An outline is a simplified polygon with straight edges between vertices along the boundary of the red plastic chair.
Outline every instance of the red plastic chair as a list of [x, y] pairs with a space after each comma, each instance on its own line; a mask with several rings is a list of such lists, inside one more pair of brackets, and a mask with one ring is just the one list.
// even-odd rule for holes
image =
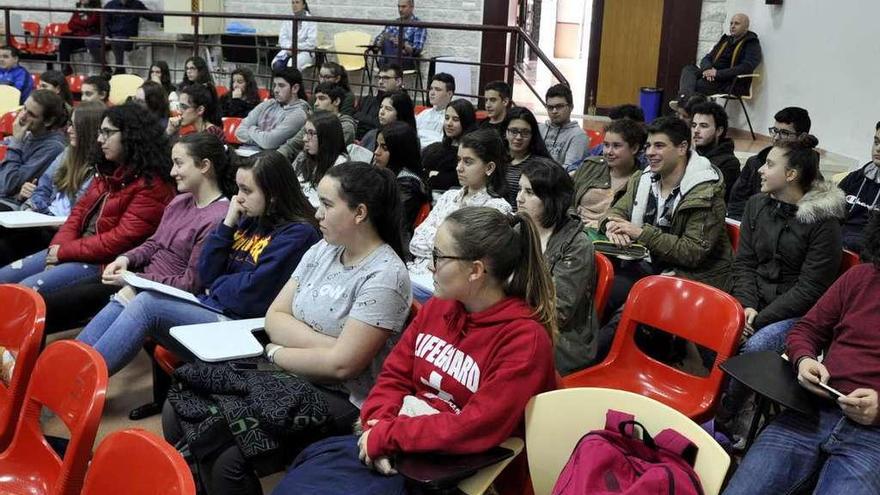
[[604, 132], [593, 130], [586, 130], [585, 132], [588, 138], [589, 142], [589, 148], [592, 148], [603, 142], [604, 138]]
[[729, 219], [725, 223], [725, 227], [731, 243], [734, 252], [737, 251], [740, 238], [740, 225], [736, 223], [732, 223]]
[[838, 276], [842, 275], [851, 268], [861, 263], [860, 256], [856, 253], [852, 251], [844, 249], [839, 272]]
[[[32, 289], [16, 285], [0, 285], [0, 300], [3, 304], [0, 308], [0, 345], [15, 354], [15, 366], [8, 387], [0, 380], [0, 453], [6, 448], [12, 438], [25, 396], [27, 386], [38, 356], [43, 336], [45, 315], [46, 310], [44, 302], [40, 295]], [[5, 145], [0, 151], [0, 155], [5, 154]]]
[[596, 284], [594, 288], [594, 307], [599, 321], [602, 321], [606, 305], [609, 298], [614, 277], [614, 266], [608, 257], [601, 253], [595, 252], [594, 257], [594, 261], [596, 269]]
[[81, 74], [73, 74], [66, 77], [69, 86], [72, 93], [82, 93], [82, 86], [86, 76]]
[[196, 489], [190, 469], [181, 455], [170, 445], [162, 439], [151, 433], [138, 429], [130, 429], [115, 432], [103, 440], [96, 451], [92, 462], [88, 470], [81, 495], [116, 495], [120, 494], [133, 495], [195, 495]]
[[484, 110], [477, 110], [476, 113], [476, 121], [481, 122], [487, 119], [488, 119], [488, 115], [486, 111]]
[[0, 115], [0, 133], [3, 136], [7, 136], [12, 135], [14, 122], [17, 115], [17, 111], [11, 111], [4, 114]]
[[226, 143], [231, 144], [243, 144], [236, 138], [235, 133], [237, 129], [241, 124], [243, 118], [235, 117], [226, 117], [222, 118], [223, 124], [224, 136]]
[[426, 220], [430, 213], [431, 209], [431, 203], [426, 201], [420, 208], [414, 221], [414, 227], [418, 226], [425, 220]]
[[39, 73], [32, 73], [31, 76], [33, 84], [33, 89], [38, 89], [41, 78]]
[[258, 94], [261, 101], [268, 100], [271, 96], [270, 92], [268, 89], [264, 88], [258, 88]]
[[67, 23], [49, 23], [45, 28], [42, 35], [32, 50], [32, 53], [44, 55], [54, 54], [58, 50], [60, 43], [59, 37], [70, 32], [70, 29]]
[[7, 151], [8, 147], [9, 146], [0, 144], [0, 162], [2, 162], [5, 158]]
[[215, 86], [216, 93], [218, 98], [223, 96], [224, 95], [229, 92], [229, 90], [226, 86], [220, 85], [216, 85], [218, 86]]
[[414, 114], [417, 115], [428, 108], [428, 106], [422, 105], [416, 105], [414, 108]]
[[[597, 366], [568, 375], [563, 380], [567, 388], [582, 386], [609, 388], [630, 391], [659, 401], [679, 411], [700, 423], [711, 417], [720, 393], [723, 374], [717, 365], [725, 360], [734, 352], [744, 325], [743, 308], [734, 297], [710, 286], [689, 280], [666, 276], [649, 276], [637, 282], [631, 289], [608, 357]], [[633, 341], [638, 324], [666, 331], [716, 352], [716, 357], [708, 377], [699, 377], [671, 367], [644, 354]]]
[[[78, 495], [80, 491], [103, 410], [108, 380], [107, 369], [103, 358], [90, 346], [71, 340], [62, 340], [49, 345], [37, 360], [14, 435], [8, 449], [0, 455], [0, 493]], [[41, 407], [46, 407], [64, 422], [70, 433], [70, 438], [63, 461], [47, 442], [40, 427]]]
[[41, 33], [42, 31], [40, 23], [35, 21], [21, 21], [21, 27], [25, 34], [25, 39], [24, 44], [19, 46], [20, 49], [29, 53], [36, 53], [41, 37]]

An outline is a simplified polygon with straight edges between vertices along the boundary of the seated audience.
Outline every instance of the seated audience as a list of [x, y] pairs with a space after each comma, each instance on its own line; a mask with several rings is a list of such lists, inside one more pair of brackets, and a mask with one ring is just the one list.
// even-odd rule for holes
[[[72, 52], [81, 49], [87, 49], [90, 55], [92, 64], [100, 64], [104, 58], [100, 38], [100, 14], [96, 12], [73, 12], [67, 24], [69, 32], [59, 39], [58, 53], [64, 75], [70, 75], [74, 72], [70, 63]], [[101, 0], [82, 0], [76, 3], [76, 9], [101, 9]]]
[[24, 184], [35, 183], [55, 159], [66, 148], [65, 130], [68, 123], [68, 115], [64, 102], [61, 97], [49, 90], [36, 90], [28, 98], [13, 122], [12, 135], [6, 140], [7, 148], [5, 157], [0, 163], [0, 210], [17, 210], [27, 197], [21, 195]]
[[95, 75], [97, 76], [90, 76], [84, 79], [81, 89], [81, 101], [98, 101], [109, 107], [110, 103], [109, 101], [110, 87], [109, 80], [105, 77]]
[[137, 37], [139, 33], [139, 23], [141, 18], [158, 23], [164, 23], [164, 18], [162, 14], [148, 14], [149, 9], [139, 0], [110, 0], [103, 8], [110, 10], [139, 10], [145, 12], [141, 14], [124, 13], [110, 14], [105, 14], [104, 26], [107, 38], [113, 39], [109, 42], [115, 58], [115, 74], [124, 73], [124, 53], [133, 49], [135, 45], [128, 38]]
[[96, 164], [97, 174], [85, 193], [72, 209], [68, 218], [52, 239], [48, 248], [6, 266], [0, 269], [0, 283], [19, 283], [46, 294], [93, 279], [101, 273], [101, 265], [111, 262], [119, 255], [139, 245], [155, 232], [165, 207], [175, 196], [169, 177], [170, 162], [166, 137], [155, 118], [135, 103], [107, 108], [97, 137], [103, 155]]
[[159, 83], [165, 91], [170, 105], [174, 105], [178, 100], [177, 88], [171, 83], [171, 71], [166, 61], [156, 61], [150, 67], [148, 80]]
[[573, 175], [576, 192], [573, 204], [586, 228], [597, 229], [599, 220], [606, 214], [611, 205], [623, 196], [633, 175], [641, 171], [639, 158], [644, 156], [643, 149], [647, 136], [644, 125], [628, 118], [614, 120], [606, 127], [603, 142], [603, 157], [588, 157]]
[[245, 67], [238, 67], [231, 73], [229, 91], [220, 97], [221, 117], [234, 117], [243, 118], [260, 103], [260, 99], [257, 82], [251, 70]]
[[567, 169], [578, 165], [587, 152], [588, 142], [586, 135], [580, 124], [569, 119], [573, 109], [572, 91], [564, 84], [556, 84], [548, 89], [546, 93], [546, 108], [550, 119], [540, 125], [540, 134], [552, 159]]
[[422, 165], [427, 175], [428, 183], [432, 191], [434, 202], [446, 191], [460, 187], [457, 169], [458, 159], [458, 147], [461, 137], [477, 128], [476, 114], [473, 105], [466, 99], [456, 99], [446, 107], [443, 131], [444, 135], [443, 141], [426, 146], [422, 153]]
[[634, 173], [625, 193], [608, 211], [607, 215], [599, 221], [599, 227], [615, 245], [624, 246], [637, 243], [645, 246], [650, 254], [650, 261], [621, 261], [615, 269], [610, 305], [614, 309], [621, 307], [632, 284], [644, 276], [656, 274], [671, 274], [705, 283], [724, 290], [728, 287], [728, 279], [731, 271], [732, 249], [725, 227], [723, 178], [707, 159], [690, 150], [691, 134], [687, 125], [675, 117], [661, 117], [647, 127], [648, 136], [646, 152], [650, 167], [641, 173]]
[[[219, 107], [217, 105], [219, 98], [216, 91], [216, 86], [214, 80], [207, 63], [202, 57], [195, 56], [188, 58], [185, 62], [184, 77], [177, 86], [178, 93], [190, 86], [196, 84], [204, 86], [208, 89], [211, 95], [213, 104], [210, 106], [215, 110], [215, 114], [206, 114], [206, 120], [214, 124], [222, 127], [222, 123], [219, 115], [216, 111]], [[180, 111], [176, 103], [171, 105], [171, 111]]]
[[[818, 142], [812, 135], [807, 134], [796, 140], [772, 148], [760, 170], [762, 181], [762, 191], [747, 201], [740, 228], [741, 235], [733, 267], [735, 275], [731, 292], [744, 307], [745, 325], [740, 353], [767, 351], [783, 352], [786, 334], [816, 302], [838, 276], [842, 254], [840, 221], [845, 217], [844, 195], [833, 183], [822, 181], [819, 171], [819, 157], [814, 148]], [[729, 429], [749, 391], [742, 385], [732, 384], [718, 414], [721, 425]]]
[[349, 160], [344, 139], [342, 128], [336, 115], [329, 112], [317, 111], [309, 117], [304, 126], [304, 148], [296, 157], [292, 164], [297, 176], [302, 192], [311, 205], [316, 208], [320, 206], [318, 190], [318, 185], [330, 168], [334, 166]]
[[875, 132], [872, 147], [872, 160], [860, 168], [849, 173], [838, 185], [846, 193], [847, 213], [843, 226], [843, 247], [857, 253], [861, 252], [863, 241], [863, 230], [871, 214], [876, 214], [880, 209], [880, 121], [875, 125]]
[[514, 107], [508, 113], [508, 126], [506, 131], [507, 137], [508, 149], [511, 160], [505, 175], [506, 185], [505, 197], [516, 212], [517, 195], [519, 190], [519, 181], [522, 168], [531, 163], [538, 161], [553, 161], [540, 135], [538, 122], [531, 111], [524, 107]]
[[380, 66], [378, 74], [376, 78], [378, 91], [375, 96], [369, 95], [360, 99], [360, 102], [354, 117], [358, 123], [357, 132], [357, 139], [362, 139], [368, 132], [381, 126], [378, 118], [378, 114], [382, 103], [385, 98], [386, 93], [399, 91], [403, 91], [403, 71], [396, 63]]
[[60, 96], [64, 101], [68, 113], [72, 112], [73, 103], [73, 99], [68, 82], [62, 72], [53, 70], [44, 71], [40, 76], [40, 81], [36, 89], [42, 89], [49, 90]]
[[[60, 217], [68, 216], [73, 205], [82, 197], [92, 180], [95, 172], [93, 156], [99, 151], [97, 137], [105, 108], [100, 102], [83, 102], [76, 108], [67, 131], [69, 142], [68, 147], [56, 157], [36, 183], [26, 182], [19, 193], [19, 197], [26, 198], [20, 209]], [[22, 229], [0, 229], [0, 267], [46, 248], [57, 230], [54, 226]]]
[[[687, 101], [690, 96], [696, 93], [708, 96], [720, 93], [727, 93], [737, 76], [753, 73], [761, 61], [762, 56], [760, 43], [756, 34], [749, 30], [749, 17], [742, 13], [737, 13], [730, 19], [729, 35], [723, 35], [709, 53], [702, 58], [699, 65], [688, 65], [683, 68], [681, 74], [677, 102]], [[735, 83], [734, 94], [745, 94], [752, 80], [744, 79]]]
[[128, 294], [129, 300], [112, 302], [83, 330], [84, 338], [103, 354], [110, 370], [118, 371], [134, 358], [145, 337], [151, 335], [167, 347], [184, 360], [193, 360], [193, 355], [167, 333], [174, 326], [262, 316], [306, 251], [320, 239], [314, 224], [313, 209], [298, 189], [293, 171], [285, 159], [274, 152], [267, 152], [241, 162], [236, 173], [236, 181], [239, 191], [228, 204], [225, 219], [204, 239], [197, 263], [197, 287], [188, 282], [190, 288], [198, 288], [199, 304], [151, 291]]
[[445, 73], [437, 73], [432, 78], [429, 85], [428, 94], [430, 107], [420, 112], [416, 117], [416, 126], [420, 142], [423, 148], [433, 143], [441, 141], [443, 136], [442, 130], [445, 122], [445, 110], [454, 95], [455, 89], [455, 80], [452, 75]]
[[[880, 442], [878, 438], [878, 393], [880, 386], [877, 370], [879, 363], [876, 353], [880, 311], [880, 215], [874, 215], [866, 231], [863, 253], [874, 261], [852, 268], [841, 276], [791, 330], [786, 339], [786, 352], [802, 387], [817, 397], [817, 413], [809, 416], [787, 408], [765, 428], [740, 464], [723, 494], [730, 495], [769, 493], [795, 493], [805, 489], [817, 494], [872, 494], [880, 492], [880, 478], [875, 467], [880, 460]], [[844, 396], [836, 398], [818, 386], [820, 382], [839, 391]]]
[[209, 88], [200, 84], [193, 84], [180, 89], [178, 107], [180, 112], [178, 116], [169, 118], [165, 130], [171, 139], [175, 139], [179, 136], [195, 132], [205, 132], [214, 136], [223, 143], [225, 139], [223, 128], [208, 121], [208, 116], [216, 114], [215, 101]]
[[787, 107], [774, 114], [774, 126], [769, 129], [772, 145], [767, 147], [748, 159], [742, 169], [739, 177], [735, 183], [730, 193], [727, 210], [727, 217], [737, 220], [741, 219], [746, 201], [755, 194], [759, 193], [761, 188], [761, 180], [759, 172], [772, 148], [785, 142], [796, 140], [804, 134], [809, 133], [811, 126], [811, 120], [808, 113], [805, 109], [797, 107]]
[[355, 115], [355, 110], [354, 105], [355, 99], [349, 84], [348, 74], [344, 67], [335, 62], [324, 62], [321, 66], [318, 77], [320, 83], [329, 83], [339, 85], [344, 91], [344, 96], [338, 110], [343, 114], [351, 116]]
[[[453, 212], [468, 206], [488, 206], [507, 214], [512, 212], [512, 208], [505, 198], [505, 181], [508, 158], [504, 143], [493, 129], [477, 129], [461, 138], [458, 150], [458, 163], [456, 170], [461, 188], [447, 190], [437, 201], [426, 220], [416, 227], [409, 248], [414, 260], [408, 264], [410, 273], [419, 276], [428, 274], [437, 231], [443, 221]], [[422, 296], [430, 295], [422, 292]]]
[[[307, 66], [314, 62], [313, 52], [317, 45], [317, 26], [315, 22], [301, 20], [297, 24], [296, 56], [295, 67], [301, 71]], [[278, 41], [278, 45], [281, 49], [275, 56], [271, 64], [272, 69], [276, 71], [287, 67], [293, 56], [293, 44], [292, 37], [293, 30], [292, 21], [281, 21]], [[294, 17], [303, 19], [311, 16], [307, 0], [290, 0]]]
[[[273, 493], [281, 494], [332, 493], [336, 481], [319, 474], [331, 471], [354, 486], [371, 486], [371, 493], [405, 493], [403, 477], [396, 474], [390, 459], [408, 453], [477, 454], [497, 445], [512, 435], [522, 437], [524, 409], [531, 396], [556, 388], [552, 343], [557, 324], [552, 283], [540, 253], [538, 234], [532, 221], [524, 214], [513, 218], [493, 209], [473, 207], [454, 211], [437, 231], [437, 242], [432, 254], [436, 293], [422, 308], [385, 361], [381, 372], [360, 411], [361, 437], [350, 435], [326, 439], [306, 449]], [[500, 493], [517, 493], [528, 483], [525, 457], [521, 456], [494, 482]], [[331, 459], [318, 454], [325, 451], [335, 452]], [[378, 477], [373, 469], [389, 477]], [[320, 484], [304, 483], [303, 478]]]
[[[101, 285], [110, 300], [76, 338], [94, 347], [104, 357], [111, 374], [117, 372], [138, 353], [141, 347], [141, 341], [107, 331], [138, 294], [137, 290], [125, 283], [123, 276], [126, 272], [136, 272], [140, 277], [191, 292], [199, 292], [202, 287], [197, 273], [199, 260], [203, 244], [224, 217], [229, 207], [228, 198], [234, 194], [236, 186], [234, 181], [235, 169], [230, 163], [222, 144], [217, 138], [205, 133], [195, 133], [183, 137], [172, 149], [172, 176], [176, 182], [178, 194], [166, 208], [156, 232], [141, 245], [119, 256], [104, 268], [100, 280], [92, 283]], [[77, 294], [94, 290], [77, 287], [57, 292], [56, 296], [65, 295], [69, 304], [86, 304]]]
[[[400, 38], [398, 26], [386, 26], [373, 41], [373, 46], [380, 52], [379, 64], [386, 64], [397, 59], [398, 53], [406, 57], [419, 57], [424, 47], [427, 37], [427, 29], [422, 27], [404, 26], [403, 40], [404, 44], [402, 48], [398, 46]], [[397, 5], [399, 14], [397, 21], [405, 22], [410, 21], [417, 22], [421, 20], [413, 14], [414, 6], [414, 0], [399, 0]], [[414, 60], [408, 58], [403, 61], [403, 68], [409, 70], [418, 69]]]
[[675, 111], [677, 117], [684, 121], [689, 127], [691, 124], [692, 116], [693, 114], [692, 109], [696, 106], [710, 101], [705, 95], [699, 94], [695, 94], [682, 101], [670, 101], [669, 105], [671, 109]]
[[420, 153], [418, 136], [413, 128], [406, 124], [398, 121], [384, 126], [377, 137], [377, 144], [374, 156], [373, 164], [380, 168], [386, 168], [392, 171], [396, 178], [401, 200], [402, 212], [403, 239], [407, 245], [413, 234], [416, 219], [422, 206], [431, 201], [431, 196], [424, 179]]
[[512, 102], [512, 92], [509, 84], [503, 81], [493, 81], [488, 83], [484, 89], [484, 106], [487, 116], [485, 120], [480, 123], [480, 127], [491, 127], [498, 131], [502, 138], [506, 138], [506, 130], [509, 120], [507, 114]]
[[543, 255], [555, 287], [558, 334], [554, 344], [556, 369], [564, 375], [586, 367], [595, 360], [597, 319], [593, 305], [593, 294], [596, 277], [593, 244], [583, 231], [584, 226], [577, 216], [569, 212], [574, 193], [574, 186], [571, 177], [556, 164], [548, 160], [530, 162], [523, 166], [517, 198], [518, 211], [527, 214], [535, 223]]
[[0, 46], [0, 85], [9, 85], [16, 88], [21, 92], [20, 99], [20, 103], [24, 104], [30, 94], [34, 89], [33, 79], [27, 69], [19, 64], [20, 51], [16, 48], [12, 46]]
[[[379, 111], [378, 118], [380, 126], [385, 126], [395, 121], [401, 121], [411, 126], [416, 129], [413, 101], [407, 93], [402, 91], [385, 92]], [[371, 152], [375, 150], [376, 142], [376, 136], [379, 132], [379, 128], [375, 128], [367, 133], [362, 139], [360, 145]]]
[[137, 90], [133, 98], [134, 101], [140, 104], [153, 114], [156, 119], [163, 128], [168, 127], [170, 115], [168, 99], [165, 91], [161, 84], [148, 80], [143, 83]]
[[249, 113], [235, 133], [236, 138], [243, 143], [243, 147], [252, 149], [275, 150], [296, 134], [303, 126], [310, 111], [308, 103], [305, 99], [305, 92], [302, 86], [302, 77], [299, 71], [293, 68], [286, 68], [273, 74], [273, 98], [262, 102]]
[[[401, 257], [402, 248], [399, 230], [399, 204], [393, 174], [353, 161], [333, 168], [320, 182], [321, 205], [316, 215], [325, 237], [307, 251], [267, 311], [265, 327], [271, 341], [266, 347], [266, 358], [285, 372], [282, 376], [291, 381], [302, 376], [302, 389], [296, 391], [301, 401], [311, 400], [308, 411], [325, 413], [330, 419], [323, 427], [284, 436], [272, 433], [270, 438], [281, 445], [268, 453], [257, 456], [229, 437], [220, 445], [210, 445], [211, 453], [203, 446], [193, 445], [193, 453], [209, 493], [262, 494], [258, 471], [265, 473], [280, 469], [278, 456], [289, 462], [294, 453], [315, 439], [334, 434], [351, 434], [352, 425], [387, 356], [403, 331], [412, 297]], [[163, 416], [163, 428], [168, 442], [177, 443], [184, 439], [184, 430], [191, 425], [189, 411], [177, 409], [178, 402], [172, 399]]]
[[[612, 108], [609, 112], [608, 116], [612, 122], [621, 119], [627, 118], [644, 126], [645, 119], [643, 110], [638, 106], [630, 104], [624, 104]], [[605, 147], [604, 142], [598, 144], [589, 150], [587, 156], [603, 156]], [[639, 156], [639, 163], [644, 166], [644, 155]]]
[[713, 165], [721, 171], [725, 184], [725, 202], [729, 199], [731, 190], [740, 173], [740, 161], [734, 154], [734, 144], [732, 139], [725, 136], [728, 129], [728, 118], [724, 109], [715, 102], [707, 102], [702, 104], [694, 106], [692, 110], [692, 121], [691, 125], [694, 150], [700, 155], [708, 158]]
[[[345, 146], [354, 143], [357, 123], [351, 116], [339, 113], [339, 105], [344, 97], [344, 91], [340, 86], [330, 83], [320, 83], [313, 89], [314, 101], [314, 112], [322, 111], [330, 113], [336, 116], [342, 128]], [[286, 158], [293, 160], [303, 149], [305, 130], [305, 126], [298, 133], [284, 143], [278, 150]]]

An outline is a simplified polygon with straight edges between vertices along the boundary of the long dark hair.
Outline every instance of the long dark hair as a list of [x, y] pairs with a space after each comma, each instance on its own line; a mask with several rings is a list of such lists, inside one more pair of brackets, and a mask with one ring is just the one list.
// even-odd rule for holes
[[415, 129], [400, 121], [395, 121], [383, 127], [380, 131], [390, 156], [387, 166], [397, 176], [404, 168], [420, 177], [424, 176], [421, 161], [421, 153], [419, 140]]
[[336, 178], [339, 183], [339, 194], [352, 210], [361, 204], [366, 206], [369, 220], [379, 237], [395, 251], [400, 258], [404, 259], [405, 253], [401, 234], [402, 216], [402, 206], [395, 176], [390, 170], [371, 166], [363, 162], [347, 162], [331, 168], [325, 176]]
[[181, 89], [180, 94], [186, 94], [189, 98], [191, 105], [196, 108], [200, 106], [204, 107], [204, 111], [202, 117], [206, 122], [211, 122], [211, 117], [217, 114], [217, 103], [211, 92], [211, 89], [201, 84], [194, 84]]
[[459, 256], [467, 260], [485, 260], [488, 275], [502, 285], [506, 294], [524, 299], [534, 310], [534, 316], [546, 329], [552, 340], [555, 336], [558, 328], [555, 298], [555, 289], [541, 250], [540, 236], [534, 223], [525, 212], [510, 216], [490, 207], [464, 207], [450, 214], [445, 221], [451, 224], [451, 232]]
[[459, 119], [461, 126], [461, 134], [453, 137], [447, 136], [444, 128], [442, 143], [447, 146], [452, 146], [454, 140], [460, 140], [462, 136], [476, 129], [477, 125], [476, 111], [473, 105], [470, 101], [463, 99], [455, 99], [448, 105], [447, 109], [452, 108], [456, 113]]
[[[153, 67], [159, 68], [161, 74], [160, 77], [160, 82], [167, 95], [176, 90], [176, 87], [172, 84], [171, 80], [171, 76], [170, 69], [168, 65], [165, 61], [157, 61], [152, 64], [150, 68], [151, 73]], [[149, 73], [147, 78], [149, 80]]]
[[315, 218], [315, 209], [306, 198], [302, 191], [295, 173], [288, 160], [277, 151], [265, 151], [238, 162], [238, 168], [252, 171], [255, 182], [265, 197], [266, 209], [259, 219], [260, 225], [271, 228], [287, 223], [296, 222], [307, 223], [317, 228], [317, 222]]
[[211, 162], [215, 180], [223, 195], [228, 198], [232, 197], [237, 191], [237, 185], [235, 180], [236, 166], [235, 153], [227, 150], [223, 143], [215, 135], [205, 132], [198, 132], [182, 136], [177, 143], [186, 147], [187, 153], [196, 162], [207, 159]]
[[103, 116], [119, 129], [123, 148], [123, 162], [116, 164], [109, 163], [104, 157], [99, 147], [97, 152], [100, 156], [97, 161], [99, 170], [105, 171], [112, 170], [121, 165], [129, 167], [134, 175], [141, 175], [151, 180], [156, 179], [167, 182], [171, 182], [170, 173], [172, 163], [170, 157], [170, 150], [168, 137], [156, 118], [151, 112], [146, 112], [140, 105], [133, 103], [127, 103], [108, 108]]
[[465, 148], [471, 150], [485, 163], [494, 162], [495, 170], [489, 177], [487, 181], [487, 192], [494, 197], [504, 197], [506, 190], [506, 174], [509, 163], [507, 149], [498, 132], [493, 129], [478, 129], [462, 137], [460, 142], [459, 149]]
[[144, 103], [149, 111], [151, 112], [160, 120], [169, 118], [170, 115], [167, 95], [162, 85], [154, 81], [148, 80], [143, 83], [141, 87], [144, 93]]
[[228, 99], [232, 97], [232, 91], [234, 76], [239, 75], [243, 77], [245, 81], [245, 87], [243, 97], [244, 100], [250, 104], [257, 105], [260, 101], [257, 82], [253, 73], [249, 68], [243, 67], [238, 67], [230, 74], [229, 91], [222, 98]]
[[206, 61], [202, 57], [194, 56], [187, 59], [184, 65], [184, 68], [191, 61], [197, 70], [196, 81], [191, 81], [187, 78], [185, 69], [183, 78], [181, 82], [178, 86], [180, 89], [195, 83], [207, 84], [214, 88], [215, 84]]
[[533, 192], [542, 202], [544, 209], [542, 218], [535, 218], [534, 221], [538, 222], [544, 228], [553, 228], [556, 232], [569, 219], [568, 210], [572, 206], [574, 195], [574, 184], [572, 179], [563, 167], [551, 160], [527, 160], [522, 169], [522, 176], [526, 177], [529, 181]]
[[395, 109], [397, 115], [396, 120], [403, 122], [409, 125], [414, 129], [416, 129], [414, 110], [414, 105], [412, 100], [408, 94], [402, 91], [392, 91], [384, 95], [383, 99], [390, 99], [392, 105]]
[[533, 113], [528, 109], [524, 107], [514, 107], [508, 110], [508, 123], [516, 119], [523, 120], [528, 124], [531, 130], [531, 136], [529, 144], [529, 152], [531, 156], [539, 156], [552, 159], [539, 130], [539, 125]]
[[296, 173], [315, 188], [327, 171], [333, 166], [340, 155], [347, 155], [344, 136], [340, 121], [336, 115], [325, 111], [317, 111], [307, 119], [315, 128], [319, 145], [317, 155], [312, 156], [303, 149], [304, 159], [297, 164]]
[[54, 70], [44, 71], [40, 76], [40, 79], [59, 89], [59, 95], [67, 105], [72, 106], [73, 104], [73, 97], [66, 79], [62, 72]]
[[94, 173], [95, 155], [101, 151], [97, 138], [106, 107], [101, 101], [83, 101], [74, 110], [73, 124], [76, 135], [76, 145], [67, 147], [67, 154], [53, 177], [53, 181], [57, 190], [73, 200], [84, 182]]

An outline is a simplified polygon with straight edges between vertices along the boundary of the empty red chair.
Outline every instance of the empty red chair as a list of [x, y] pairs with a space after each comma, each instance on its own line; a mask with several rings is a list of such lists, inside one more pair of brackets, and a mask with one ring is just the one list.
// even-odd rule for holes
[[162, 439], [151, 433], [138, 429], [130, 429], [115, 432], [104, 439], [99, 446], [88, 470], [81, 495], [157, 495], [194, 495], [196, 490], [190, 469], [179, 452]]
[[242, 122], [242, 118], [236, 117], [226, 117], [222, 118], [224, 134], [225, 141], [229, 144], [243, 144], [235, 137], [235, 132]]
[[217, 96], [217, 97], [221, 97], [230, 91], [228, 89], [226, 86], [220, 85], [216, 85], [215, 88]]
[[[76, 495], [80, 492], [103, 409], [108, 380], [107, 368], [102, 357], [90, 346], [71, 340], [62, 340], [49, 345], [37, 359], [14, 435], [8, 448], [0, 457], [0, 493], [39, 495], [43, 494]], [[70, 438], [63, 461], [47, 442], [41, 430], [40, 417], [42, 407], [46, 407], [62, 420], [70, 433]]]
[[594, 260], [596, 271], [596, 283], [593, 296], [595, 312], [600, 323], [603, 317], [605, 308], [609, 297], [614, 277], [614, 266], [608, 257], [601, 253], [595, 251]]
[[261, 101], [263, 101], [269, 99], [271, 95], [269, 90], [265, 88], [258, 88], [258, 94]]
[[69, 86], [72, 93], [82, 93], [82, 86], [86, 76], [81, 74], [73, 74], [66, 77]]
[[35, 21], [21, 21], [21, 27], [25, 34], [25, 40], [24, 44], [19, 46], [20, 49], [29, 53], [36, 53], [41, 37], [41, 25]]
[[725, 223], [725, 227], [731, 243], [734, 252], [737, 252], [740, 236], [740, 224], [732, 221], [728, 219]]
[[861, 263], [860, 256], [855, 252], [844, 249], [843, 254], [841, 261], [841, 266], [839, 271], [839, 275], [843, 274], [851, 268]]
[[[743, 309], [735, 298], [717, 289], [695, 281], [666, 276], [649, 276], [635, 283], [629, 294], [608, 357], [597, 366], [576, 372], [563, 378], [566, 387], [599, 387], [630, 391], [659, 401], [679, 411], [700, 423], [710, 418], [719, 397], [723, 374], [717, 365], [725, 360], [734, 352], [744, 325]], [[635, 330], [641, 324], [676, 335], [717, 353], [708, 377], [701, 377], [679, 370], [645, 355], [634, 342]]]
[[11, 111], [4, 114], [0, 115], [0, 135], [5, 136], [12, 135], [14, 122], [18, 112]]
[[58, 50], [60, 43], [59, 37], [70, 32], [70, 29], [67, 23], [49, 23], [43, 31], [43, 33], [36, 45], [32, 48], [31, 52], [36, 54], [47, 55], [55, 53]]
[[589, 147], [592, 148], [603, 142], [604, 138], [604, 133], [600, 131], [592, 130], [585, 131], [589, 141]]
[[[0, 309], [0, 346], [14, 355], [15, 361], [13, 372], [8, 384], [0, 379], [0, 453], [7, 447], [13, 435], [15, 427], [25, 396], [27, 386], [38, 356], [43, 336], [45, 315], [45, 304], [40, 295], [32, 289], [16, 285], [0, 285], [0, 301], [4, 301]], [[5, 145], [0, 150], [0, 155], [5, 154]]]

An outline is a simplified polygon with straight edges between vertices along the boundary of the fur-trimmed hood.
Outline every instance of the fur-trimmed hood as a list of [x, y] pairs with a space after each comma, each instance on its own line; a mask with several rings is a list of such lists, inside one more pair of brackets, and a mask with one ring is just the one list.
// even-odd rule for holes
[[799, 222], [807, 224], [817, 223], [830, 218], [837, 218], [841, 220], [845, 219], [846, 215], [846, 204], [844, 192], [831, 182], [822, 180], [817, 180], [809, 192], [805, 194], [797, 204], [796, 218]]

